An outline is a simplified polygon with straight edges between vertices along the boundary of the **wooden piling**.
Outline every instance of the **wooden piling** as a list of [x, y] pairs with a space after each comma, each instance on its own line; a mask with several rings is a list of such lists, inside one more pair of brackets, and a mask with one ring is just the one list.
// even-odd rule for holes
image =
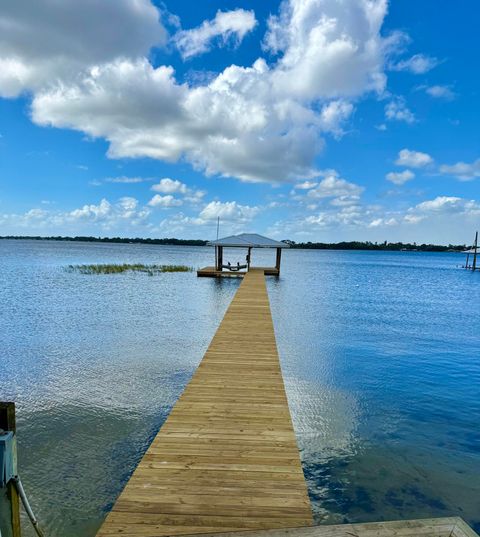
[[276, 251], [276, 263], [275, 267], [278, 271], [278, 275], [280, 272], [281, 258], [282, 250], [281, 248], [277, 248]]
[[223, 263], [223, 247], [221, 246], [216, 246], [217, 251], [216, 262], [216, 270], [218, 271], [222, 271]]

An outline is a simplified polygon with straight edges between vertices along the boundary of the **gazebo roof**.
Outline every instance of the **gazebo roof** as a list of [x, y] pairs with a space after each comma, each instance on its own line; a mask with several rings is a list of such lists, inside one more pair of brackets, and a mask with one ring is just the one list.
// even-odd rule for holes
[[258, 234], [252, 233], [242, 233], [242, 234], [230, 236], [213, 241], [208, 242], [208, 245], [212, 246], [235, 247], [242, 247], [246, 248], [250, 247], [255, 248], [289, 248], [288, 244], [268, 238]]

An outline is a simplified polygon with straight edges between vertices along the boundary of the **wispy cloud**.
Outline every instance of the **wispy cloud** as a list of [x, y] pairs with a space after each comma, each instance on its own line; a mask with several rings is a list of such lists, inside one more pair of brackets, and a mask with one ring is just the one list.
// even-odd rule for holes
[[406, 71], [410, 72], [414, 74], [424, 74], [428, 72], [437, 66], [440, 62], [437, 58], [433, 57], [423, 54], [416, 54], [406, 60], [402, 60], [395, 64], [391, 66], [391, 69], [395, 71]]
[[440, 173], [444, 175], [448, 175], [453, 176], [463, 181], [469, 181], [474, 179], [480, 177], [480, 158], [471, 163], [459, 162], [452, 165], [441, 165], [439, 169]]
[[246, 34], [253, 30], [257, 23], [254, 12], [241, 9], [235, 9], [235, 10], [223, 12], [218, 10], [214, 19], [204, 21], [199, 27], [188, 30], [181, 30], [175, 34], [174, 40], [183, 58], [185, 59], [202, 54], [208, 51], [216, 39], [220, 47], [232, 42], [237, 47], [241, 42]]
[[456, 96], [450, 86], [434, 85], [426, 88], [425, 90], [427, 94], [435, 98], [447, 100], [454, 100]]
[[104, 179], [105, 182], [110, 183], [130, 184], [134, 184], [152, 181], [155, 180], [151, 178], [135, 177], [120, 176], [118, 177], [111, 177]]
[[409, 170], [405, 170], [401, 172], [391, 172], [386, 175], [386, 179], [391, 182], [397, 185], [402, 185], [411, 180], [415, 177], [415, 174]]
[[394, 97], [385, 107], [385, 118], [390, 121], [395, 121], [404, 122], [408, 124], [412, 124], [416, 122], [415, 114], [407, 107], [404, 97]]
[[456, 94], [453, 90], [451, 85], [419, 85], [416, 89], [420, 91], [424, 91], [428, 95], [434, 98], [443, 100], [447, 101], [451, 101], [456, 98]]

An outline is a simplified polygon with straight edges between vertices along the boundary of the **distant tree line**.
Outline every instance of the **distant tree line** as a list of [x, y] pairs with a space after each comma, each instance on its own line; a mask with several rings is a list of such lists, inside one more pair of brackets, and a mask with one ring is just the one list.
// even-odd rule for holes
[[453, 251], [460, 252], [466, 249], [466, 245], [455, 245], [449, 244], [448, 246], [444, 245], [424, 244], [397, 242], [393, 243], [385, 241], [380, 243], [367, 241], [354, 241], [334, 243], [319, 243], [315, 242], [297, 243], [295, 241], [283, 240], [293, 248], [307, 249], [364, 250], [399, 251], [417, 251], [440, 252]]
[[63, 241], [88, 242], [121, 243], [136, 243], [158, 245], [204, 246], [209, 242], [205, 240], [187, 239], [165, 238], [160, 239], [146, 238], [100, 237], [86, 236], [77, 236], [73, 237], [53, 236], [46, 237], [40, 236], [5, 236], [0, 238], [1, 239], [24, 240], [40, 240]]
[[[466, 245], [444, 245], [424, 244], [396, 242], [394, 243], [385, 241], [380, 243], [367, 241], [355, 241], [332, 243], [313, 242], [299, 243], [289, 240], [281, 241], [296, 249], [352, 250], [406, 251], [443, 252], [449, 251], [456, 252], [460, 252], [466, 250]], [[52, 236], [48, 237], [36, 236], [2, 236], [0, 239], [23, 240], [44, 240], [65, 241], [88, 242], [121, 243], [135, 243], [157, 245], [203, 246], [209, 241], [196, 239], [158, 238], [137, 238], [78, 236], [72, 237]]]

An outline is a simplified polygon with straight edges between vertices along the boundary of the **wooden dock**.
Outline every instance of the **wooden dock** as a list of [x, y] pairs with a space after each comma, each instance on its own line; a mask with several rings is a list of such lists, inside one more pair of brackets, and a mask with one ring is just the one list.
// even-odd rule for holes
[[132, 476], [98, 533], [98, 537], [121, 535], [125, 537], [211, 533], [305, 526], [312, 525], [312, 514], [287, 401], [279, 360], [263, 270], [252, 270], [246, 274], [196, 372]]
[[[218, 270], [212, 266], [197, 269], [197, 276], [201, 277], [228, 278], [243, 278], [248, 271], [244, 270], [236, 271], [222, 270]], [[253, 267], [249, 270], [254, 271], [258, 271], [262, 272], [266, 276], [279, 276], [280, 272], [279, 268], [273, 267]]]
[[[426, 519], [359, 523], [355, 524], [325, 525], [295, 528], [249, 531], [219, 534], [214, 534], [214, 537], [479, 537], [475, 531], [460, 517], [443, 517]], [[213, 537], [206, 534], [201, 537]]]

